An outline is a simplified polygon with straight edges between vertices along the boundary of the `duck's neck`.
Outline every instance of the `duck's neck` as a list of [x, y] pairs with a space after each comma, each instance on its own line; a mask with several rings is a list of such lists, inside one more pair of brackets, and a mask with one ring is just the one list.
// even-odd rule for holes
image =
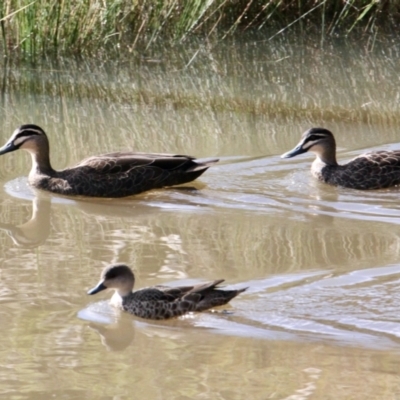
[[32, 159], [32, 167], [29, 176], [30, 177], [40, 174], [48, 175], [52, 176], [56, 174], [56, 171], [52, 167], [50, 161], [49, 155], [49, 151], [42, 151], [45, 149], [41, 149], [41, 151], [35, 151], [28, 149]]
[[322, 169], [328, 166], [338, 166], [335, 156], [332, 157], [334, 158], [323, 158], [318, 154], [317, 154], [311, 168], [312, 173], [316, 178], [321, 179], [323, 180], [322, 175]]
[[123, 307], [121, 306], [125, 303], [123, 302], [129, 301], [131, 294], [132, 296], [132, 291], [128, 291], [119, 289], [116, 289], [113, 295], [110, 300], [110, 302], [113, 306], [118, 307]]
[[123, 298], [122, 297], [118, 292], [117, 290], [116, 290], [110, 300], [110, 304], [114, 306], [115, 307], [121, 307], [123, 302]]
[[317, 164], [322, 164], [332, 166], [337, 166], [338, 164], [336, 158], [336, 156], [334, 152], [326, 152], [322, 154], [316, 154], [317, 157], [316, 158], [315, 162], [319, 163]]
[[337, 166], [338, 164], [336, 158], [336, 145], [333, 135], [332, 137], [328, 137], [324, 140], [314, 145], [311, 149], [316, 155], [319, 160], [319, 163], [322, 163], [328, 166]]
[[122, 298], [124, 298], [130, 296], [132, 293], [132, 288], [127, 286], [128, 287], [120, 288], [116, 289], [115, 294], [116, 294]]

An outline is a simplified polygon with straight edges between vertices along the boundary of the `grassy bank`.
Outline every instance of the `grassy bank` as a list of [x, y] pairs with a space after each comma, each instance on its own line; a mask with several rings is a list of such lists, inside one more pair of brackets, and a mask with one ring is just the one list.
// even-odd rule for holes
[[229, 35], [246, 31], [266, 29], [268, 38], [288, 30], [297, 29], [305, 34], [310, 31], [317, 31], [321, 37], [333, 35], [347, 35], [351, 33], [374, 35], [379, 31], [387, 31], [394, 30], [400, 20], [400, 0], [350, 0], [346, 1], [306, 0], [281, 1], [277, 0], [97, 0], [2, 0], [0, 4], [1, 34], [1, 51], [6, 57], [33, 59], [50, 55], [79, 55], [106, 56], [125, 55], [137, 51], [149, 50], [156, 43], [171, 44], [184, 41], [188, 37], [194, 35], [222, 39]]

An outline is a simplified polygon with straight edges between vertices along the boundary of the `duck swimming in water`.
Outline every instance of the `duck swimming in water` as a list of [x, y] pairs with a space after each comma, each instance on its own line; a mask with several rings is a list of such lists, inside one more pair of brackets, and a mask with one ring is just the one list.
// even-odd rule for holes
[[130, 313], [142, 318], [160, 320], [179, 316], [191, 312], [201, 312], [219, 306], [224, 305], [239, 294], [246, 290], [246, 288], [234, 290], [223, 290], [216, 286], [225, 280], [217, 280], [207, 283], [190, 286], [172, 287], [158, 286], [145, 288], [132, 292], [135, 280], [132, 270], [127, 266], [123, 264], [117, 264], [106, 267], [102, 272], [99, 283], [95, 287], [88, 291], [89, 296], [111, 287], [116, 290], [110, 303]]
[[283, 158], [290, 158], [306, 152], [310, 151], [316, 154], [316, 158], [312, 165], [311, 170], [313, 176], [323, 182], [333, 185], [362, 190], [373, 189], [380, 189], [395, 186], [400, 184], [400, 150], [390, 151], [379, 151], [363, 154], [343, 165], [339, 165], [336, 160], [336, 144], [334, 136], [329, 130], [322, 128], [312, 128], [303, 133], [301, 140], [295, 148], [281, 156]]
[[37, 188], [64, 195], [73, 195], [114, 198], [134, 195], [148, 190], [187, 183], [195, 179], [205, 172], [213, 164], [219, 160], [214, 159], [203, 162], [197, 160], [192, 156], [152, 153], [118, 152], [89, 157], [75, 166], [59, 171], [53, 169], [50, 162], [49, 153], [49, 141], [43, 129], [36, 125], [23, 125], [16, 129], [10, 139], [0, 150], [0, 155], [20, 149], [24, 149], [30, 153], [32, 158], [32, 166], [28, 179], [31, 186]]

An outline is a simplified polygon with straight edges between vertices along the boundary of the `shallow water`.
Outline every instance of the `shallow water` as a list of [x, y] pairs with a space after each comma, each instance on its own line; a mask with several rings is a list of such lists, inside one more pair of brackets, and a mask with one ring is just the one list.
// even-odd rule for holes
[[[335, 131], [342, 162], [371, 149], [400, 149], [398, 87], [392, 83], [399, 72], [389, 55], [397, 51], [387, 43], [387, 51], [370, 53], [350, 47], [328, 47], [324, 50], [305, 45], [299, 49], [282, 43], [270, 48], [262, 41], [255, 44], [230, 43], [230, 51], [203, 52], [185, 69], [196, 49], [173, 55], [155, 65], [139, 64], [135, 68], [62, 65], [50, 70], [7, 69], [4, 81], [1, 142], [5, 142], [19, 123], [35, 122], [45, 128], [51, 141], [51, 159], [57, 169], [73, 164], [88, 155], [124, 149], [144, 151], [185, 153], [202, 157], [219, 157], [221, 161], [193, 184], [145, 193], [133, 198], [110, 200], [64, 198], [30, 189], [25, 178], [31, 165], [27, 154], [17, 152], [0, 157], [0, 242], [1, 256], [0, 393], [9, 399], [62, 398], [140, 398], [291, 399], [397, 399], [400, 395], [399, 249], [399, 189], [365, 192], [327, 186], [313, 180], [309, 171], [312, 155], [304, 155], [285, 161], [278, 156], [296, 145], [303, 130], [319, 124]], [[150, 322], [114, 311], [108, 304], [109, 292], [90, 298], [85, 292], [97, 282], [102, 266], [112, 262], [123, 262], [134, 267], [138, 287], [159, 284], [187, 284], [225, 277], [228, 287], [249, 287], [222, 312], [198, 314], [170, 321]]]

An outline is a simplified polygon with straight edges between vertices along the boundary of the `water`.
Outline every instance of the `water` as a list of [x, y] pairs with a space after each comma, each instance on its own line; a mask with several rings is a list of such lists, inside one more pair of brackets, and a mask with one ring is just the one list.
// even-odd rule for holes
[[[336, 133], [339, 161], [345, 161], [368, 150], [400, 148], [397, 77], [399, 72], [392, 59], [397, 50], [390, 42], [373, 52], [350, 45], [321, 49], [306, 43], [297, 47], [280, 41], [272, 45], [260, 42], [230, 43], [228, 48], [202, 52], [187, 66], [196, 48], [161, 57], [159, 63], [141, 63], [121, 67], [65, 64], [49, 68], [4, 70], [1, 143], [5, 142], [19, 124], [33, 122], [46, 129], [51, 143], [51, 158], [55, 168], [67, 167], [90, 155], [125, 149], [143, 151], [184, 153], [201, 157], [219, 157], [221, 161], [195, 182], [182, 187], [148, 192], [132, 198], [109, 200], [67, 198], [32, 190], [25, 181], [31, 164], [27, 153], [17, 152], [0, 157], [0, 280], [0, 359], [0, 395], [6, 399], [81, 398], [218, 399], [397, 399], [400, 395], [398, 375], [400, 338], [399, 189], [365, 192], [327, 186], [315, 181], [310, 174], [311, 154], [284, 161], [278, 157], [295, 146], [303, 130], [313, 126], [324, 126]], [[227, 287], [249, 287], [222, 310], [161, 322], [145, 321], [114, 310], [109, 305], [110, 292], [88, 297], [85, 292], [97, 282], [103, 265], [123, 261], [134, 268], [138, 287], [160, 284], [176, 285], [225, 278]]]

